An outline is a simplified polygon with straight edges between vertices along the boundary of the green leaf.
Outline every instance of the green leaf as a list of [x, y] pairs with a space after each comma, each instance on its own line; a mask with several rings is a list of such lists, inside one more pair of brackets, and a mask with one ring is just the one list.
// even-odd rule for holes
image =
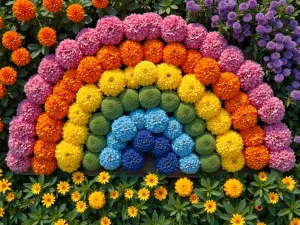
[[290, 211], [290, 210], [286, 208], [281, 210], [280, 210], [277, 215], [279, 216], [283, 216], [289, 213]]
[[136, 10], [141, 6], [139, 4], [135, 2], [131, 2], [131, 3], [127, 5], [126, 9], [130, 11], [132, 11]]
[[42, 46], [39, 44], [28, 44], [28, 49], [31, 50], [37, 50], [41, 48]]
[[112, 7], [110, 6], [104, 9], [104, 10], [107, 14], [112, 15], [116, 15], [117, 13], [117, 11]]
[[6, 110], [5, 111], [3, 115], [4, 116], [9, 116], [13, 114], [14, 110], [11, 108], [10, 108]]
[[169, 14], [170, 14], [171, 10], [169, 7], [166, 9], [166, 13]]
[[79, 24], [77, 23], [73, 23], [72, 29], [74, 34], [77, 34], [80, 28], [79, 29]]
[[10, 1], [5, 4], [7, 6], [11, 5], [16, 1]]
[[41, 54], [41, 49], [40, 49], [38, 50], [37, 50], [31, 53], [31, 58], [34, 59], [39, 56], [40, 52]]

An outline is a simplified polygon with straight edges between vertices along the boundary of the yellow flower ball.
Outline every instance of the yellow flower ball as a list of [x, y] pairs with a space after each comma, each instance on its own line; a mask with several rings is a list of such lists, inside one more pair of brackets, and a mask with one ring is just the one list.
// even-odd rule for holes
[[68, 116], [70, 122], [75, 125], [82, 126], [87, 124], [91, 115], [90, 113], [86, 113], [80, 106], [78, 103], [73, 103], [70, 107], [69, 109]]
[[216, 149], [217, 153], [221, 155], [223, 157], [227, 157], [234, 156], [240, 153], [243, 149], [243, 141], [241, 135], [236, 132], [232, 130], [230, 130], [225, 133], [221, 135], [218, 135], [216, 139]]
[[226, 132], [230, 129], [231, 125], [231, 117], [229, 113], [224, 109], [223, 108], [219, 111], [221, 112], [216, 116], [206, 121], [206, 125], [207, 129], [213, 133], [213, 134], [218, 135], [222, 134]]
[[132, 89], [136, 89], [140, 87], [139, 83], [133, 78], [134, 68], [135, 67], [127, 67], [126, 69], [125, 67], [124, 73], [126, 84], [127, 87]]
[[56, 151], [55, 155], [58, 165], [59, 168], [64, 171], [70, 173], [75, 172], [81, 165], [81, 161], [83, 157], [83, 150], [81, 145], [74, 145], [67, 142], [63, 140], [56, 147]]
[[214, 94], [208, 91], [207, 91], [201, 99], [195, 103], [195, 108], [197, 116], [205, 120], [211, 119], [212, 118], [218, 115], [221, 109], [221, 102], [219, 98]]
[[241, 152], [234, 156], [225, 157], [221, 157], [221, 162], [223, 169], [227, 171], [228, 172], [235, 172], [241, 170], [245, 165], [245, 161], [244, 156], [242, 152]]
[[90, 194], [88, 199], [89, 203], [90, 206], [94, 209], [100, 209], [104, 206], [106, 202], [106, 198], [104, 194], [100, 191], [96, 191]]
[[137, 64], [134, 69], [133, 78], [134, 79], [138, 82], [139, 85], [144, 86], [148, 86], [153, 84], [156, 80], [158, 75], [158, 71], [156, 66], [154, 63], [145, 60]]
[[184, 197], [190, 196], [193, 191], [193, 182], [189, 179], [185, 177], [186, 178], [181, 178], [176, 181], [175, 186], [175, 191], [179, 196]]
[[124, 89], [126, 85], [126, 82], [125, 77], [123, 71], [119, 69], [114, 69], [116, 70], [108, 70], [103, 73], [98, 83], [98, 87], [99, 86], [101, 91], [107, 96], [118, 96]]
[[86, 85], [81, 87], [77, 93], [76, 102], [80, 105], [81, 109], [88, 113], [90, 113], [96, 111], [101, 105], [103, 97], [103, 95], [100, 90], [96, 85], [92, 84], [88, 84]]
[[205, 86], [198, 81], [193, 74], [189, 74], [184, 76], [179, 86], [178, 90], [178, 94], [181, 100], [182, 101], [186, 103], [194, 103], [201, 99], [204, 96], [205, 92]]
[[231, 198], [237, 198], [242, 195], [243, 189], [243, 185], [239, 180], [235, 179], [229, 179], [225, 182], [224, 187], [224, 189], [225, 195], [229, 196]]
[[69, 120], [68, 122], [65, 123], [63, 129], [63, 139], [69, 143], [76, 145], [79, 145], [84, 144], [85, 141], [88, 135], [88, 128], [85, 126], [80, 126], [72, 124]]
[[173, 65], [171, 65], [164, 63], [162, 63], [157, 66], [158, 76], [156, 82], [156, 86], [161, 90], [176, 90], [178, 87], [182, 79], [182, 73], [180, 69]]

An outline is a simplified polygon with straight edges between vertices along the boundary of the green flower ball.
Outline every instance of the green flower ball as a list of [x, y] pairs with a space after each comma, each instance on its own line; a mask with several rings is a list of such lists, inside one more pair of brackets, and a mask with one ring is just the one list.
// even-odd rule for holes
[[202, 155], [206, 155], [210, 154], [215, 150], [215, 146], [216, 142], [214, 136], [208, 132], [205, 132], [205, 133], [195, 139], [195, 149], [198, 154]]
[[193, 121], [189, 123], [184, 125], [184, 130], [188, 135], [192, 137], [196, 137], [204, 133], [206, 125], [205, 121], [198, 117], [196, 117]]
[[153, 86], [147, 86], [140, 89], [139, 96], [140, 104], [143, 108], [148, 109], [154, 108], [158, 106], [159, 106], [161, 99], [161, 93], [159, 89], [157, 87]]
[[105, 118], [102, 113], [97, 113], [93, 114], [89, 121], [89, 128], [91, 132], [97, 135], [105, 135], [110, 131], [111, 127], [111, 121]]
[[123, 113], [123, 109], [121, 101], [116, 97], [107, 97], [103, 99], [101, 106], [101, 110], [105, 118], [112, 120], [119, 118]]
[[170, 91], [164, 91], [163, 93], [162, 91], [161, 97], [160, 108], [162, 108], [165, 112], [169, 113], [173, 112], [179, 107], [180, 101], [179, 97], [177, 93], [178, 92]]
[[90, 170], [96, 170], [100, 168], [99, 155], [96, 153], [90, 153], [92, 152], [87, 151], [84, 156], [83, 159], [82, 164], [85, 169]]
[[207, 173], [212, 173], [217, 171], [220, 167], [220, 158], [217, 153], [212, 153], [212, 154], [201, 156], [200, 159], [201, 170]]
[[139, 95], [137, 91], [133, 89], [127, 89], [121, 93], [119, 97], [121, 101], [123, 107], [125, 111], [129, 112], [134, 110], [138, 108], [139, 106]]
[[94, 134], [90, 134], [87, 139], [85, 143], [85, 144], [87, 148], [90, 152], [101, 152], [106, 146], [106, 140], [105, 136], [98, 136]]
[[184, 124], [190, 123], [191, 122], [195, 119], [196, 115], [196, 113], [193, 105], [185, 103], [180, 103], [179, 107], [177, 109], [174, 114], [174, 117], [180, 122]]

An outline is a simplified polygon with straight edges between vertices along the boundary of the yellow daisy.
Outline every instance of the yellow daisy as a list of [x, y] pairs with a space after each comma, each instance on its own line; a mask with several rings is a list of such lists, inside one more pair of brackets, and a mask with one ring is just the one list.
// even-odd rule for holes
[[138, 214], [138, 209], [136, 207], [132, 206], [128, 207], [128, 208], [127, 212], [129, 217], [133, 218], [137, 216]]
[[256, 225], [267, 225], [263, 222], [257, 222]]
[[244, 225], [245, 223], [245, 219], [242, 215], [238, 214], [233, 214], [231, 219], [230, 221], [231, 225]]
[[60, 181], [58, 185], [57, 183], [57, 189], [58, 193], [63, 194], [61, 195], [65, 195], [68, 191], [69, 193], [70, 187], [69, 183], [65, 181], [61, 181], [61, 183]]
[[87, 208], [87, 204], [83, 201], [78, 201], [76, 204], [76, 209], [78, 213], [83, 213]]
[[111, 192], [110, 193], [110, 198], [115, 200], [116, 199], [118, 198], [119, 194], [120, 193], [116, 190]]
[[101, 172], [100, 172], [97, 178], [98, 178], [98, 181], [102, 184], [104, 184], [109, 183], [110, 177], [109, 173], [105, 171]]
[[51, 193], [47, 193], [46, 195], [45, 193], [42, 197], [42, 201], [43, 205], [47, 208], [51, 207], [55, 202], [55, 196]]
[[160, 187], [154, 190], [154, 195], [157, 200], [161, 201], [165, 199], [166, 199], [166, 198], [168, 194], [168, 192], [166, 188], [162, 186], [160, 186]]
[[111, 220], [106, 216], [102, 218], [101, 217], [100, 224], [101, 225], [110, 225], [111, 224]]
[[146, 188], [141, 188], [138, 192], [138, 198], [143, 201], [147, 201], [149, 199], [150, 195], [150, 191]]
[[5, 213], [4, 208], [0, 207], [0, 217], [3, 217]]
[[80, 199], [80, 193], [77, 191], [76, 191], [71, 194], [71, 198], [73, 202], [78, 202]]
[[147, 186], [151, 188], [157, 185], [158, 185], [159, 181], [158, 176], [154, 174], [148, 174], [144, 179], [146, 183]]
[[5, 192], [12, 189], [11, 188], [10, 186], [13, 184], [6, 179], [2, 179], [1, 181], [0, 179], [0, 192], [6, 193]]
[[199, 202], [199, 197], [194, 193], [190, 195], [189, 199], [191, 203], [191, 204], [195, 204]]
[[271, 204], [276, 204], [279, 200], [279, 195], [278, 194], [274, 192], [270, 192], [269, 195], [269, 199]]
[[298, 218], [293, 218], [290, 222], [290, 224], [288, 225], [300, 225], [300, 219]]
[[72, 181], [77, 185], [81, 184], [84, 180], [84, 174], [82, 172], [76, 171], [78, 172], [74, 172], [72, 175]]
[[125, 198], [128, 199], [132, 199], [134, 195], [134, 191], [130, 189], [127, 189], [124, 194]]
[[261, 181], [265, 181], [269, 178], [268, 177], [267, 173], [263, 172], [259, 172], [258, 175], [258, 176]]
[[67, 225], [69, 224], [65, 221], [67, 220], [62, 219], [58, 219], [60, 220], [56, 220], [58, 221], [54, 224], [57, 225]]
[[9, 202], [13, 201], [15, 197], [15, 196], [13, 192], [9, 192], [6, 196], [6, 200]]
[[282, 181], [283, 184], [287, 185], [287, 189], [291, 191], [295, 188], [296, 182], [291, 176], [287, 176], [283, 178]]
[[213, 200], [208, 200], [206, 201], [205, 201], [204, 205], [204, 209], [206, 213], [214, 213], [216, 211], [217, 207], [217, 205], [215, 201]]
[[41, 189], [41, 185], [38, 183], [36, 183], [32, 185], [31, 190], [32, 193], [37, 195], [40, 194]]

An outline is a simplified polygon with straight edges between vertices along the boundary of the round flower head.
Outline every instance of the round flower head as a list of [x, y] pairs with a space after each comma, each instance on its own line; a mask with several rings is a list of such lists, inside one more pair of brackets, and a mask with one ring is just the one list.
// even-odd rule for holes
[[243, 142], [242, 138], [237, 132], [230, 130], [225, 133], [221, 135], [217, 136], [216, 141], [216, 149], [217, 153], [221, 155], [223, 157], [227, 157], [234, 156], [241, 152], [243, 148]]
[[179, 43], [168, 43], [165, 47], [163, 51], [163, 59], [167, 64], [171, 64], [176, 66], [180, 66], [181, 65], [185, 62], [186, 56], [186, 52], [187, 52], [183, 44]]
[[63, 69], [56, 60], [56, 59], [55, 55], [48, 55], [44, 57], [40, 63], [39, 67], [38, 68], [38, 73], [46, 82], [55, 83], [56, 83], [62, 78], [64, 71]]
[[133, 78], [134, 71], [134, 67], [126, 67], [124, 71], [124, 74], [126, 85], [127, 88], [136, 89], [140, 87], [140, 86], [135, 78]]
[[290, 148], [285, 148], [287, 149], [283, 149], [280, 151], [271, 151], [270, 154], [270, 158], [269, 167], [280, 171], [281, 172], [285, 172], [289, 171], [295, 166], [295, 162], [296, 160], [294, 151]]
[[11, 138], [15, 138], [30, 137], [34, 137], [35, 135], [35, 127], [33, 123], [29, 123], [25, 121], [23, 117], [14, 117], [10, 123], [9, 126], [9, 130], [10, 136]]
[[55, 157], [55, 155], [56, 143], [54, 142], [43, 141], [39, 139], [35, 142], [33, 153], [35, 158], [44, 159], [54, 159]]
[[165, 18], [164, 19], [161, 24], [161, 36], [164, 41], [169, 42], [179, 42], [183, 41], [186, 35], [187, 26], [186, 23], [182, 17], [174, 15], [170, 15]]
[[240, 83], [238, 77], [232, 73], [228, 72], [221, 73], [221, 74], [219, 78], [216, 83], [213, 84], [213, 92], [219, 97], [223, 100], [228, 100], [234, 97], [234, 96], [240, 89]]
[[251, 90], [248, 94], [249, 99], [252, 105], [256, 107], [257, 108], [259, 108], [264, 105], [264, 103], [270, 99], [270, 98], [274, 96], [274, 94], [272, 88], [266, 83], [262, 83], [255, 88]]
[[21, 21], [24, 22], [28, 21], [34, 18], [35, 16], [35, 7], [33, 3], [33, 2], [26, 0], [16, 0], [13, 5], [12, 8], [13, 14], [16, 19]]
[[27, 99], [23, 99], [19, 104], [17, 110], [17, 116], [22, 117], [24, 121], [28, 122], [29, 123], [35, 123], [38, 118], [41, 114], [42, 113], [42, 109], [40, 105], [31, 102]]
[[170, 116], [168, 125], [165, 131], [163, 132], [164, 136], [171, 140], [173, 140], [178, 137], [182, 134], [183, 128], [182, 124], [175, 119], [174, 117], [171, 117]]
[[127, 40], [123, 42], [122, 43], [119, 47], [119, 50], [121, 54], [122, 62], [124, 65], [129, 66], [134, 66], [143, 60], [143, 52], [142, 45], [138, 42], [136, 42], [131, 40]]
[[143, 61], [141, 62], [135, 66], [133, 74], [133, 79], [140, 85], [144, 86], [148, 86], [152, 84], [156, 81], [158, 75], [158, 71], [156, 65], [153, 63], [149, 61]]
[[120, 151], [124, 149], [125, 148], [127, 143], [125, 142], [120, 141], [114, 136], [112, 132], [110, 132], [107, 134], [106, 143], [107, 147], [112, 148], [112, 149]]
[[200, 52], [203, 57], [211, 58], [217, 60], [218, 60], [220, 56], [222, 51], [226, 49], [227, 45], [227, 42], [225, 38], [218, 32], [209, 32], [206, 36], [200, 48]]
[[197, 23], [192, 23], [188, 25], [187, 26], [187, 33], [184, 42], [186, 48], [191, 49], [199, 49], [201, 46], [207, 34], [208, 33], [206, 28], [202, 25]]
[[265, 138], [265, 144], [267, 148], [271, 151], [280, 151], [283, 149], [284, 149], [288, 148], [291, 142], [291, 132], [287, 126], [283, 123], [277, 123], [279, 124], [266, 125], [264, 126]]
[[264, 142], [264, 131], [260, 126], [256, 125], [254, 125], [254, 126], [245, 130], [240, 131], [240, 135], [242, 136], [243, 140], [245, 146], [250, 147], [248, 146], [253, 146], [262, 145]]
[[113, 70], [121, 67], [121, 55], [117, 47], [115, 46], [104, 46], [98, 51], [97, 56], [96, 56], [104, 70]]
[[90, 206], [94, 209], [100, 209], [104, 206], [106, 202], [106, 198], [104, 194], [100, 191], [96, 191], [90, 194], [88, 199], [89, 203]]
[[257, 145], [259, 146], [249, 147], [245, 148], [244, 153], [245, 160], [248, 167], [255, 170], [259, 170], [266, 166], [269, 162], [270, 157], [268, 149], [265, 146], [261, 145]]
[[45, 103], [45, 112], [51, 117], [57, 119], [63, 119], [68, 113], [69, 107], [69, 103], [63, 100], [59, 97], [53, 94], [47, 98], [47, 99]]
[[228, 46], [228, 47], [222, 51], [220, 57], [218, 61], [222, 72], [229, 72], [236, 73], [240, 67], [244, 62], [244, 56], [242, 52], [238, 47], [234, 46]]
[[143, 168], [145, 163], [145, 157], [142, 153], [137, 151], [134, 148], [128, 147], [127, 148], [126, 147], [122, 153], [122, 156], [121, 161], [123, 169], [127, 171], [135, 171], [139, 170]]
[[62, 9], [63, 5], [63, 0], [43, 0], [43, 5], [46, 9], [48, 11], [52, 13], [54, 13], [58, 12]]
[[90, 116], [90, 114], [85, 112], [80, 106], [78, 103], [75, 103], [71, 105], [69, 109], [68, 116], [70, 122], [75, 125], [82, 126], [86, 125], [88, 123]]
[[76, 34], [75, 39], [76, 41], [84, 34], [89, 31], [93, 29], [94, 28], [84, 28], [82, 29]]
[[104, 45], [118, 45], [121, 41], [123, 38], [123, 26], [122, 22], [118, 17], [114, 16], [106, 16], [98, 20], [96, 28], [98, 37], [100, 38], [100, 42]]
[[178, 89], [178, 94], [181, 100], [182, 101], [186, 103], [194, 103], [201, 99], [201, 97], [203, 97], [205, 93], [205, 86], [203, 85], [197, 80], [193, 74], [188, 74], [190, 75], [186, 75], [183, 77]]
[[193, 182], [189, 179], [185, 177], [186, 178], [181, 178], [176, 181], [175, 186], [175, 192], [181, 197], [186, 197], [191, 195], [193, 191]]
[[109, 1], [107, 0], [92, 0], [92, 4], [95, 8], [99, 9], [103, 9], [107, 7], [109, 3]]
[[235, 155], [229, 156], [223, 156], [221, 159], [222, 168], [228, 172], [236, 172], [242, 169], [245, 165], [245, 161], [244, 156], [242, 152], [239, 153]]
[[173, 140], [172, 144], [172, 148], [173, 150], [178, 156], [183, 157], [190, 155], [193, 151], [194, 147], [194, 142], [192, 138], [189, 135], [185, 134], [180, 135], [180, 136]]
[[62, 82], [67, 89], [73, 92], [77, 92], [83, 84], [83, 81], [79, 78], [78, 74], [77, 69], [70, 69], [65, 71], [63, 77]]
[[50, 117], [49, 116], [48, 114], [44, 113], [38, 118], [36, 126], [36, 133], [39, 138], [44, 141], [55, 142], [56, 142], [61, 138], [62, 134], [62, 132], [63, 124], [61, 120], [54, 119]]
[[145, 125], [145, 113], [142, 109], [139, 109], [135, 110], [131, 112], [130, 112], [129, 116], [130, 118], [134, 123], [137, 129], [137, 130], [141, 130], [144, 129]]
[[12, 51], [18, 49], [22, 44], [22, 39], [20, 34], [15, 31], [11, 30], [6, 32], [5, 32], [2, 37], [2, 43], [5, 48]]
[[82, 21], [84, 18], [85, 12], [83, 6], [82, 6], [79, 4], [72, 4], [68, 6], [66, 11], [67, 15], [67, 18], [71, 21], [76, 23]]
[[6, 163], [6, 164], [11, 171], [17, 173], [21, 173], [28, 172], [31, 166], [31, 158], [29, 157], [23, 156], [19, 157], [15, 157], [11, 151], [9, 151], [5, 159]]
[[203, 119], [207, 120], [212, 118], [218, 115], [221, 109], [221, 102], [219, 98], [217, 96], [210, 92], [206, 92], [202, 98], [198, 101], [195, 104], [195, 108], [197, 116]]
[[6, 88], [4, 84], [0, 84], [0, 100], [5, 96], [6, 92]]
[[224, 187], [224, 189], [225, 195], [230, 197], [231, 198], [239, 198], [243, 191], [243, 185], [239, 180], [235, 179], [229, 179], [225, 182]]
[[53, 89], [53, 94], [51, 95], [54, 95], [58, 97], [62, 100], [70, 104], [73, 103], [76, 97], [76, 95], [73, 91], [69, 90], [65, 83], [61, 81], [57, 82]]
[[230, 115], [226, 110], [222, 108], [217, 116], [210, 119], [206, 121], [207, 130], [211, 131], [212, 134], [218, 135], [222, 134], [226, 132], [230, 129], [231, 125], [231, 119]]
[[118, 168], [121, 164], [121, 153], [118, 151], [108, 147], [101, 151], [99, 158], [101, 166], [102, 166], [107, 170], [114, 170]]
[[152, 152], [151, 150], [151, 154], [155, 157], [162, 157], [168, 154], [171, 150], [171, 143], [169, 139], [163, 135], [159, 134], [155, 136], [154, 146]]
[[123, 27], [124, 35], [125, 35], [127, 39], [135, 41], [141, 41], [145, 39], [148, 33], [148, 29], [147, 22], [144, 16], [145, 15], [137, 14], [132, 14], [128, 16], [127, 16], [123, 22]]
[[166, 112], [159, 108], [148, 109], [145, 115], [145, 128], [149, 131], [153, 133], [160, 133], [164, 131], [167, 128], [169, 120], [167, 115]]
[[34, 173], [38, 175], [42, 174], [46, 175], [50, 175], [51, 174], [56, 170], [57, 166], [57, 162], [55, 158], [44, 160], [46, 159], [41, 159], [34, 156], [32, 159], [31, 166]]
[[88, 135], [88, 128], [85, 126], [81, 126], [75, 125], [70, 122], [66, 122], [64, 125], [63, 130], [63, 140], [67, 142], [74, 145], [83, 145]]
[[100, 107], [103, 97], [102, 93], [101, 93], [99, 88], [96, 85], [92, 84], [88, 84], [82, 87], [81, 87], [77, 93], [76, 101], [85, 112], [90, 113], [95, 111]]
[[251, 105], [247, 105], [239, 108], [231, 115], [232, 124], [234, 128], [240, 130], [244, 130], [249, 128], [253, 126], [257, 123], [258, 119], [257, 118], [257, 111], [255, 107]]
[[157, 75], [156, 86], [161, 90], [176, 90], [180, 83], [182, 79], [181, 70], [179, 69], [175, 66], [166, 64], [167, 63], [162, 63], [157, 66], [158, 76]]
[[12, 85], [16, 82], [17, 74], [16, 70], [12, 67], [8, 66], [4, 67], [3, 66], [0, 70], [0, 82], [5, 85]]
[[161, 35], [161, 25], [163, 20], [160, 15], [159, 15], [156, 13], [149, 12], [151, 13], [144, 13], [143, 16], [146, 22], [148, 28], [148, 32], [146, 38], [149, 39], [156, 39], [160, 37]]
[[154, 39], [152, 40], [147, 40], [143, 43], [143, 47], [144, 59], [153, 63], [156, 64], [160, 63], [162, 61], [163, 57], [164, 43], [159, 40]]
[[57, 40], [56, 31], [53, 29], [49, 27], [44, 27], [40, 29], [37, 36], [40, 44], [46, 46], [46, 47], [50, 47], [55, 44]]
[[96, 29], [91, 29], [80, 36], [77, 41], [78, 44], [80, 49], [84, 55], [95, 55], [99, 49], [101, 45], [99, 38], [97, 35], [97, 33]]
[[18, 158], [23, 157], [30, 156], [33, 151], [33, 149], [35, 141], [34, 137], [26, 136], [24, 136], [20, 138], [12, 138], [14, 137], [9, 138], [8, 145], [9, 148], [13, 155]]
[[175, 153], [171, 152], [166, 155], [166, 156], [159, 158], [158, 157], [155, 161], [155, 165], [159, 173], [164, 174], [171, 174], [175, 172], [179, 169], [179, 162], [177, 158]]
[[283, 103], [279, 98], [275, 97], [271, 97], [269, 100], [265, 101], [259, 109], [258, 112], [259, 118], [264, 122], [268, 124], [273, 124], [278, 123], [283, 119], [285, 111], [285, 108]]
[[100, 62], [93, 56], [86, 56], [88, 57], [84, 57], [80, 62], [77, 69], [78, 75], [80, 79], [87, 83], [96, 83], [99, 79], [103, 70], [101, 64], [100, 66]]
[[25, 48], [21, 48], [23, 47], [17, 49], [12, 52], [11, 57], [13, 63], [18, 66], [23, 66], [27, 65], [30, 61], [31, 58], [30, 55], [29, 51]]
[[239, 108], [243, 106], [246, 106], [250, 104], [248, 96], [244, 93], [240, 91], [238, 91], [233, 97], [232, 99], [228, 100], [225, 101], [225, 108], [229, 113], [233, 113], [234, 112]]
[[81, 51], [78, 43], [74, 40], [68, 39], [64, 39], [66, 40], [61, 41], [57, 48], [56, 49], [56, 59], [59, 64], [66, 69], [75, 68], [79, 65], [80, 62], [83, 57], [83, 53]]
[[241, 88], [246, 91], [249, 91], [256, 87], [260, 84], [262, 83], [264, 74], [262, 67], [260, 65], [253, 61], [247, 60], [241, 66], [236, 75], [239, 77], [241, 85]]
[[47, 98], [52, 92], [53, 88], [51, 84], [47, 83], [41, 76], [37, 75], [35, 75], [28, 80], [24, 87], [24, 91], [28, 100], [36, 104], [44, 104]]
[[195, 68], [194, 72], [195, 76], [202, 84], [207, 85], [215, 83], [218, 79], [221, 74], [220, 69], [218, 63], [214, 59], [208, 58], [202, 58], [198, 63]]
[[125, 79], [123, 71], [119, 69], [117, 69], [113, 70], [106, 71], [102, 74], [101, 78], [98, 83], [98, 87], [99, 86], [101, 91], [107, 96], [118, 96], [124, 89], [126, 84], [125, 83]]
[[154, 146], [154, 137], [152, 133], [146, 130], [142, 130], [137, 132], [133, 140], [132, 141], [132, 145], [134, 149], [140, 152], [148, 152], [152, 150]]
[[191, 153], [191, 154], [185, 157], [180, 158], [179, 160], [180, 168], [183, 173], [189, 174], [193, 174], [197, 173], [200, 167], [200, 161], [197, 155], [193, 153]]
[[187, 51], [186, 57], [184, 62], [181, 66], [181, 67], [185, 74], [193, 74], [196, 66], [200, 60], [202, 56], [201, 55], [198, 50], [190, 49]]
[[137, 132], [136, 126], [135, 125], [133, 121], [127, 116], [123, 116], [119, 118], [112, 123], [112, 134], [120, 141], [125, 142], [129, 141], [133, 139]]

